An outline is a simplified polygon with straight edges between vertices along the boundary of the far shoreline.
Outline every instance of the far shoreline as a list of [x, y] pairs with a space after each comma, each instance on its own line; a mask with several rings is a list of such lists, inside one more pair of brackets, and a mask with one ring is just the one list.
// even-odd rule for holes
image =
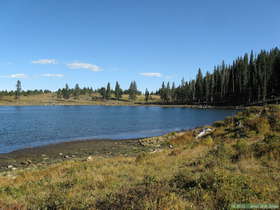
[[76, 103], [70, 104], [72, 103], [68, 103], [66, 104], [0, 104], [0, 107], [18, 107], [37, 106], [82, 106], [122, 106], [127, 107], [131, 106], [135, 107], [139, 106], [146, 107], [153, 107], [172, 108], [186, 108], [205, 109], [223, 109], [242, 110], [243, 110], [249, 107], [245, 106], [223, 106], [197, 105], [185, 105], [165, 104], [141, 104], [139, 103], [123, 104], [81, 104]]

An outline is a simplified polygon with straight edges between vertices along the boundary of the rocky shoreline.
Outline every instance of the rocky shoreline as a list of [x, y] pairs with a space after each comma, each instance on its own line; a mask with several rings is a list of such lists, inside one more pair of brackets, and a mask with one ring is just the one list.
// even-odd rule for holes
[[12, 171], [29, 168], [31, 169], [41, 167], [68, 160], [78, 161], [92, 159], [96, 156], [110, 157], [117, 156], [136, 156], [142, 152], [156, 152], [164, 148], [169, 147], [168, 140], [172, 139], [184, 134], [184, 131], [180, 131], [176, 132], [173, 132], [160, 136], [136, 139], [120, 140], [112, 140], [108, 139], [98, 140], [94, 139], [90, 140], [83, 140], [66, 142], [31, 148], [22, 149], [8, 153], [0, 154], [0, 172]]

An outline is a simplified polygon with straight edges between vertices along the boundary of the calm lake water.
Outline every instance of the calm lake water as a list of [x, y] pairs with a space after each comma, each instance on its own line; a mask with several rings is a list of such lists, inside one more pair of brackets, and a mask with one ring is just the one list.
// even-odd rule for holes
[[178, 108], [145, 107], [119, 106], [30, 106], [20, 107], [6, 106], [0, 108], [0, 153], [4, 153], [24, 148], [37, 146], [66, 141], [88, 139], [102, 139], [106, 138], [115, 139], [122, 139], [143, 137], [161, 135], [173, 131], [192, 128], [203, 125], [210, 124], [215, 121], [223, 119], [227, 116], [232, 115], [237, 111], [229, 110], [222, 110], [210, 109], [206, 110], [200, 109]]

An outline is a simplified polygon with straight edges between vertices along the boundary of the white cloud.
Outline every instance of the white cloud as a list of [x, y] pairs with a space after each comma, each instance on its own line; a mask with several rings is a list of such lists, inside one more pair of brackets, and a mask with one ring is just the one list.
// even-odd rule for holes
[[140, 75], [148, 77], [162, 77], [162, 74], [160, 73], [152, 72], [149, 72], [145, 73], [140, 73]]
[[85, 63], [74, 62], [74, 63], [67, 64], [68, 68], [73, 69], [87, 69], [94, 72], [102, 71], [102, 69], [98, 66], [93, 64]]
[[47, 74], [43, 74], [40, 76], [45, 77], [64, 77], [64, 75], [62, 74], [55, 74], [45, 73]]
[[55, 64], [58, 62], [54, 59], [39, 59], [41, 60], [35, 60], [31, 62], [34, 64]]
[[13, 74], [9, 75], [1, 76], [3, 78], [14, 78], [21, 79], [29, 77], [25, 74]]

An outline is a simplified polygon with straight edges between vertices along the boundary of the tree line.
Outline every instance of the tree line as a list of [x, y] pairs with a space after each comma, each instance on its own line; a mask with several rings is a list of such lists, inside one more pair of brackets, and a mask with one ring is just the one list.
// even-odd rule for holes
[[[195, 79], [189, 81], [181, 80], [181, 84], [177, 87], [175, 83], [163, 82], [161, 88], [154, 93], [150, 92], [146, 89], [144, 93], [145, 101], [148, 102], [153, 94], [160, 96], [161, 104], [176, 104], [219, 105], [249, 105], [258, 102], [263, 102], [280, 97], [280, 51], [277, 47], [269, 51], [262, 50], [259, 54], [255, 54], [251, 51], [250, 55], [246, 53], [242, 56], [234, 60], [232, 64], [226, 65], [224, 61], [220, 65], [215, 66], [212, 73], [206, 72], [205, 76], [199, 68]], [[80, 95], [91, 95], [94, 93], [99, 93], [101, 98], [105, 100], [112, 99], [121, 100], [123, 94], [128, 94], [130, 100], [136, 100], [137, 96], [142, 94], [137, 88], [136, 82], [132, 81], [128, 89], [123, 90], [117, 80], [114, 89], [109, 82], [106, 87], [102, 87], [96, 90], [90, 87], [81, 88], [77, 83], [73, 89], [66, 84], [64, 88], [59, 89], [55, 92], [58, 98], [68, 99], [72, 97], [79, 99]], [[14, 95], [17, 99], [22, 95], [30, 95], [46, 93], [52, 93], [48, 90], [34, 90], [22, 91], [21, 82], [17, 80], [16, 91], [0, 91], [0, 96], [7, 95]]]
[[[132, 81], [130, 84], [129, 88], [127, 90], [123, 90], [120, 86], [119, 82], [117, 81], [113, 90], [110, 85], [112, 84], [108, 83], [106, 88], [104, 87], [98, 88], [100, 89], [95, 90], [94, 91], [92, 87], [88, 87], [80, 88], [79, 84], [76, 84], [74, 88], [70, 88], [68, 84], [66, 84], [64, 88], [61, 88], [54, 92], [53, 92], [49, 90], [28, 90], [26, 91], [22, 90], [21, 81], [18, 80], [16, 84], [16, 90], [9, 91], [5, 90], [6, 91], [0, 91], [0, 97], [3, 96], [15, 96], [16, 99], [19, 99], [21, 95], [26, 96], [27, 96], [39, 94], [54, 93], [57, 95], [57, 98], [69, 99], [70, 97], [74, 97], [74, 99], [78, 99], [82, 95], [92, 95], [95, 93], [99, 93], [102, 99], [108, 100], [111, 99], [121, 100], [123, 94], [125, 94], [129, 95], [129, 99], [132, 100], [136, 100], [137, 96], [141, 95], [141, 91], [138, 90], [137, 87], [136, 81]], [[93, 99], [98, 99], [98, 97], [94, 96], [93, 95]]]
[[262, 50], [259, 54], [256, 55], [252, 52], [236, 59], [231, 65], [226, 65], [223, 61], [221, 65], [215, 66], [212, 73], [207, 72], [204, 76], [200, 68], [195, 79], [187, 82], [182, 79], [181, 83], [177, 88], [173, 82], [172, 87], [169, 82], [167, 83], [163, 83], [158, 92], [160, 96], [162, 103], [169, 104], [188, 104], [211, 105], [249, 105], [258, 102], [264, 102], [270, 99], [274, 99], [280, 96], [280, 52], [278, 48], [275, 48], [269, 51]]

